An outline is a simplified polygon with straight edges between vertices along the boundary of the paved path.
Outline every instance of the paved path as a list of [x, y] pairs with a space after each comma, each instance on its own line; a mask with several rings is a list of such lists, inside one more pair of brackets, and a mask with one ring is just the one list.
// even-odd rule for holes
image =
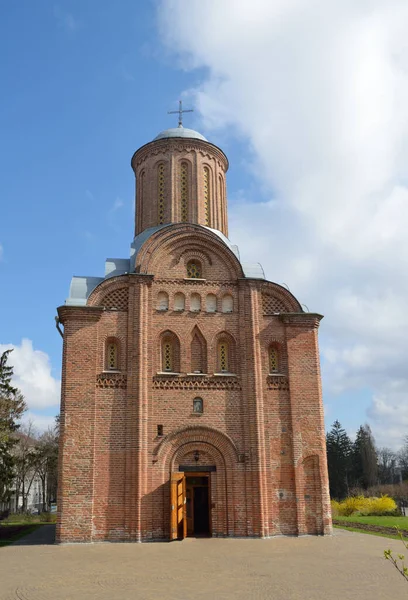
[[22, 545], [49, 545], [54, 544], [55, 540], [55, 532], [56, 526], [52, 524], [47, 525], [43, 525], [39, 527], [34, 531], [26, 536], [18, 540], [12, 544], [13, 546]]
[[195, 600], [209, 599], [214, 600], [391, 600], [408, 597], [408, 585], [390, 564], [382, 558], [383, 548], [400, 549], [400, 542], [379, 537], [337, 530], [333, 537], [276, 538], [268, 540], [188, 539], [182, 542], [141, 544], [33, 545], [17, 544], [0, 549], [0, 600], [132, 600], [136, 599]]

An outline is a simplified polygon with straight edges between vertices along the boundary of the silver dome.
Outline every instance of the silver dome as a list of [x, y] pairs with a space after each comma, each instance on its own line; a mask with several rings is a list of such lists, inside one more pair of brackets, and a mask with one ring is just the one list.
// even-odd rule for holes
[[196, 131], [191, 129], [185, 128], [182, 125], [181, 127], [171, 128], [163, 131], [156, 136], [153, 141], [156, 141], [161, 139], [170, 138], [178, 138], [176, 137], [199, 139], [204, 141], [208, 141], [203, 135]]

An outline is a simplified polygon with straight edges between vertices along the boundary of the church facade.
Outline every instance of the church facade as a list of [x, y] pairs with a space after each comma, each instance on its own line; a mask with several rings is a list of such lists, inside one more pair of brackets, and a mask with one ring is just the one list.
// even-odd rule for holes
[[229, 162], [223, 152], [197, 132], [180, 126], [165, 131], [135, 152], [131, 162], [136, 179], [135, 233], [129, 259], [107, 259], [104, 277], [73, 277], [67, 303], [58, 308], [58, 319], [64, 328], [57, 542], [173, 540], [188, 536], [257, 537], [331, 533], [331, 524], [318, 345], [319, 314], [304, 312], [299, 302], [287, 289], [265, 279], [261, 265], [241, 263], [238, 248], [228, 240], [226, 174]]

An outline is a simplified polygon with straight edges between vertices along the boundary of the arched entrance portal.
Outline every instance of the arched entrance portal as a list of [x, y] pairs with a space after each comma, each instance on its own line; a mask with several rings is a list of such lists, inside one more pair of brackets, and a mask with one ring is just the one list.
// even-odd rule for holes
[[169, 511], [170, 515], [170, 539], [182, 539], [188, 536], [226, 536], [234, 534], [233, 496], [234, 492], [234, 471], [238, 463], [238, 455], [234, 444], [229, 437], [216, 430], [205, 427], [192, 427], [171, 433], [158, 452], [163, 461], [162, 465], [170, 475]]

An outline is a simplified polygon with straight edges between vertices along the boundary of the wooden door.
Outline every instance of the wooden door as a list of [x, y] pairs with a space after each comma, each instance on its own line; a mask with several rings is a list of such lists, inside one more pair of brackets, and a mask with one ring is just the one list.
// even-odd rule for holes
[[184, 539], [187, 534], [186, 503], [186, 485], [184, 473], [172, 473], [170, 483], [171, 488], [170, 491], [170, 540], [179, 539]]

